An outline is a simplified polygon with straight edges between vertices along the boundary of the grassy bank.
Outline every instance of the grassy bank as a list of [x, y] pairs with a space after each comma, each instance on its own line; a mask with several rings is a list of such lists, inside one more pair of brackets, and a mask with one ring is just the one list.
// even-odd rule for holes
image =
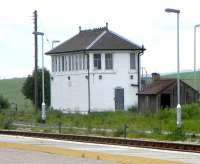
[[33, 106], [32, 105], [31, 101], [25, 98], [22, 93], [21, 91], [23, 84], [25, 80], [25, 78], [14, 78], [12, 79], [4, 79], [0, 80], [0, 95], [2, 95], [8, 99], [10, 103], [16, 103], [19, 110], [31, 110]]
[[[36, 131], [54, 132], [58, 132], [58, 124], [61, 123], [62, 127], [62, 133], [68, 133], [90, 135], [88, 134], [108, 136], [123, 137], [124, 135], [124, 128], [127, 124], [127, 136], [131, 138], [151, 138], [161, 140], [165, 139], [168, 140], [183, 140], [187, 138], [185, 134], [187, 133], [191, 133], [193, 138], [197, 138], [195, 134], [200, 133], [200, 103], [196, 104], [188, 105], [183, 106], [182, 113], [182, 128], [177, 131], [176, 126], [176, 114], [175, 109], [166, 109], [154, 114], [141, 114], [133, 112], [113, 112], [91, 113], [87, 115], [75, 114], [63, 114], [58, 111], [52, 111], [47, 113], [46, 127], [39, 125], [36, 127], [30, 129]], [[36, 113], [33, 111], [21, 111], [15, 112], [11, 110], [8, 110], [0, 113], [0, 124], [5, 126], [1, 127], [2, 128], [7, 127], [3, 124], [10, 122], [22, 122], [26, 124], [38, 124], [40, 119], [40, 113]]]

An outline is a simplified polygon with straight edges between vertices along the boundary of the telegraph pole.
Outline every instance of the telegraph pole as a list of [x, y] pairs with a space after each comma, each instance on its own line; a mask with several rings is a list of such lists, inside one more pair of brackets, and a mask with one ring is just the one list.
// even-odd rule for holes
[[35, 106], [35, 110], [38, 111], [37, 106], [38, 108], [38, 89], [37, 80], [38, 64], [38, 48], [37, 33], [37, 10], [35, 10], [34, 13], [34, 34], [33, 32], [34, 36], [34, 40], [35, 44], [34, 42], [35, 56], [35, 62], [34, 77], [34, 90]]

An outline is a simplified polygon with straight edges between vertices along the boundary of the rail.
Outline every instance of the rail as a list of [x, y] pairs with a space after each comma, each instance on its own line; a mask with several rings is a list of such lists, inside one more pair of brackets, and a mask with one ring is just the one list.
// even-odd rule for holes
[[106, 137], [90, 136], [80, 135], [60, 134], [49, 133], [31, 132], [27, 132], [12, 130], [0, 130], [0, 134], [13, 135], [23, 136], [32, 137], [46, 138], [62, 140], [68, 140], [72, 141], [85, 142], [101, 144], [120, 145], [125, 146], [138, 147], [156, 149], [170, 150], [177, 151], [192, 152], [196, 153], [200, 153], [200, 144], [192, 144], [182, 143], [163, 141], [153, 141], [134, 139], [130, 139], [116, 138]]

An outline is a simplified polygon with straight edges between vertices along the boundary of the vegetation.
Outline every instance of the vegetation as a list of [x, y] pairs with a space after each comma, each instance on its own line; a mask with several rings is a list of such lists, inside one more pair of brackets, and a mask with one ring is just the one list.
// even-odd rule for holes
[[5, 109], [7, 109], [9, 106], [10, 105], [8, 99], [4, 97], [1, 95], [0, 96], [0, 110]]
[[[4, 110], [0, 110], [0, 128], [8, 129], [23, 128], [24, 130], [41, 131], [55, 133], [59, 133], [59, 125], [62, 127], [60, 131], [63, 133], [84, 134], [121, 137], [124, 137], [124, 128], [127, 124], [127, 137], [134, 138], [148, 138], [162, 140], [184, 140], [189, 139], [193, 140], [198, 141], [200, 140], [197, 134], [200, 134], [200, 103], [192, 104], [188, 105], [184, 105], [182, 109], [182, 128], [176, 128], [176, 109], [164, 109], [157, 113], [151, 114], [145, 114], [137, 113], [136, 107], [132, 107], [126, 112], [121, 111], [117, 112], [111, 112], [91, 113], [87, 115], [82, 115], [78, 113], [72, 114], [64, 114], [59, 111], [53, 110], [48, 111], [47, 114], [46, 126], [38, 124], [42, 113], [34, 111], [31, 101], [25, 98], [21, 92], [21, 88], [25, 85], [23, 85], [26, 80], [25, 78], [21, 78], [17, 79], [0, 80], [0, 94], [2, 94], [4, 99], [8, 99], [11, 105], [10, 105], [9, 109]], [[22, 127], [17, 126], [13, 123], [24, 123], [27, 127], [22, 126]], [[18, 110], [15, 110], [12, 106], [13, 102], [17, 104]], [[34, 127], [28, 127], [28, 125], [32, 125], [33, 123]]]
[[[22, 90], [23, 95], [28, 99], [30, 99], [33, 103], [34, 104], [35, 104], [34, 89], [34, 71], [33, 74], [28, 76], [23, 85]], [[48, 70], [46, 69], [44, 69], [44, 80], [45, 84], [44, 88], [45, 92], [45, 102], [48, 107], [50, 104], [50, 74]], [[38, 107], [41, 107], [42, 101], [42, 69], [39, 69], [38, 72], [38, 82], [37, 80], [38, 88]]]
[[21, 91], [23, 84], [25, 80], [25, 78], [14, 78], [12, 79], [6, 79], [0, 80], [0, 94], [3, 95], [4, 98], [8, 99], [10, 104], [14, 104], [13, 103], [17, 104], [18, 111], [19, 110], [31, 110], [32, 108], [32, 104], [30, 100], [25, 98], [22, 93]]
[[[182, 113], [182, 128], [176, 128], [176, 113], [175, 109], [165, 109], [157, 113], [151, 114], [141, 114], [134, 112], [113, 112], [91, 113], [87, 115], [82, 115], [78, 113], [72, 114], [64, 114], [59, 111], [54, 110], [52, 111], [48, 111], [47, 115], [46, 126], [39, 124], [41, 114], [34, 111], [22, 111], [6, 110], [0, 113], [0, 125], [2, 122], [3, 128], [11, 128], [12, 122], [21, 122], [27, 125], [38, 125], [31, 128], [31, 130], [36, 131], [41, 131], [54, 133], [54, 132], [58, 133], [60, 131], [63, 133], [91, 135], [101, 135], [106, 136], [125, 137], [125, 126], [127, 126], [127, 132], [126, 136], [132, 138], [148, 138], [162, 140], [179, 140], [192, 139], [199, 140], [198, 135], [196, 135], [200, 133], [200, 102], [195, 104], [183, 106]], [[60, 130], [58, 127], [62, 127]]]
[[[180, 73], [180, 78], [185, 82], [194, 88], [196, 87], [197, 90], [200, 90], [200, 82], [199, 84], [200, 78], [200, 73], [198, 70], [196, 73], [197, 86], [195, 86], [194, 76], [194, 72], [184, 72]], [[176, 78], [177, 76], [177, 74], [175, 73], [173, 73], [171, 74], [161, 76], [164, 78]]]

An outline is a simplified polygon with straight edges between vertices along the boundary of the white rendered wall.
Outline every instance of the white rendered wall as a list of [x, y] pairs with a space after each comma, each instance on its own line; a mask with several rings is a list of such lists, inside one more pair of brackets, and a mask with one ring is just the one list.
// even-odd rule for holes
[[[138, 99], [136, 94], [138, 90], [138, 86], [131, 86], [131, 84], [138, 85], [137, 77], [138, 79], [137, 70], [130, 70], [130, 53], [126, 52], [118, 52], [116, 53], [112, 52], [113, 56], [113, 70], [105, 70], [105, 53], [101, 53], [101, 62], [102, 70], [94, 70], [93, 65], [93, 53], [89, 53], [90, 59], [90, 85], [91, 111], [115, 111], [115, 103], [114, 99], [115, 93], [115, 88], [119, 87], [124, 88], [124, 104], [125, 110], [132, 106], [137, 106]], [[65, 112], [75, 112], [88, 113], [88, 82], [85, 76], [87, 75], [87, 70], [83, 70], [81, 71], [59, 72], [55, 73], [55, 72], [52, 73], [51, 88], [51, 106], [55, 109], [59, 109]], [[101, 75], [103, 79], [99, 79], [99, 75]], [[130, 75], [133, 75], [133, 79], [130, 79]], [[68, 80], [68, 76], [70, 76], [70, 80]]]

